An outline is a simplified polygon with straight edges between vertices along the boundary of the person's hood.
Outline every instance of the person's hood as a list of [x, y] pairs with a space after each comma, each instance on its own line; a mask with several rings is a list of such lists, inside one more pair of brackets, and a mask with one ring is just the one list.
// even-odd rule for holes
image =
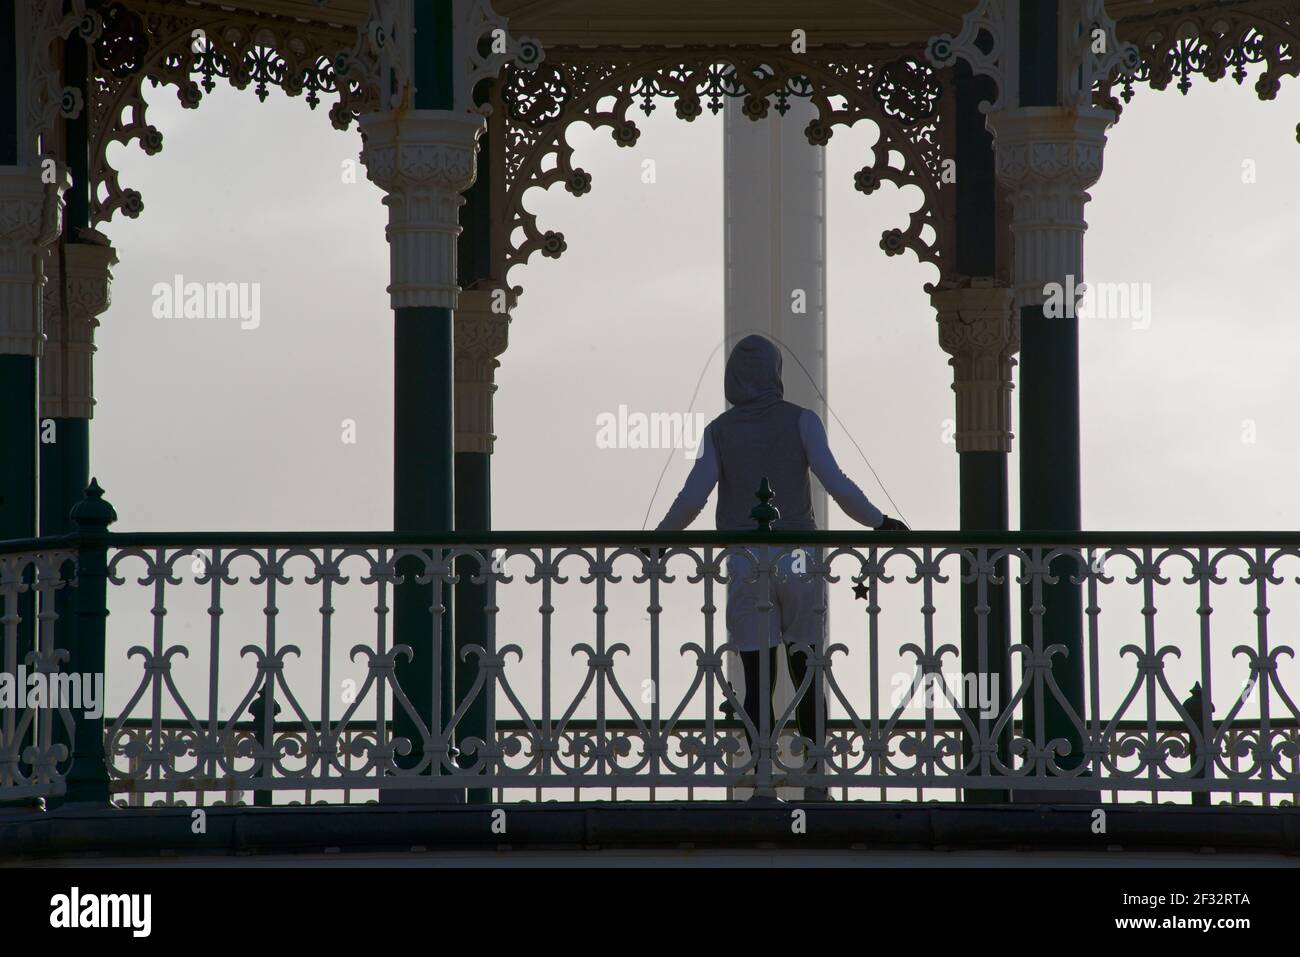
[[761, 335], [749, 335], [739, 341], [731, 352], [725, 368], [724, 391], [727, 401], [734, 406], [765, 407], [783, 399], [782, 366], [781, 352], [775, 344]]

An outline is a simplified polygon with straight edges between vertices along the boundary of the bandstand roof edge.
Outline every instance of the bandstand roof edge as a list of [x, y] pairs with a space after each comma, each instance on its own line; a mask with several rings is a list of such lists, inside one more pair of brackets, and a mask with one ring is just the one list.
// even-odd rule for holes
[[[534, 36], [545, 45], [574, 46], [656, 46], [689, 43], [756, 45], [784, 41], [795, 26], [809, 31], [809, 44], [816, 44], [816, 35], [833, 34], [835, 43], [923, 42], [930, 34], [958, 28], [961, 15], [974, 5], [974, 0], [802, 0], [796, 5], [787, 0], [594, 0], [492, 0], [494, 12], [509, 19], [512, 33]], [[174, 0], [167, 6], [204, 5], [297, 20], [357, 25], [366, 19], [369, 0]]]
[[[668, 60], [679, 55], [710, 97], [714, 92], [707, 64], [725, 61], [764, 63], [782, 74], [755, 90], [737, 89], [728, 95], [776, 92], [788, 79], [804, 75], [819, 96], [859, 93], [863, 101], [845, 112], [822, 103], [823, 126], [855, 122], [860, 117], [888, 121], [932, 96], [921, 52], [931, 37], [956, 31], [977, 0], [707, 0], [491, 0], [496, 13], [508, 20], [510, 34], [541, 41], [548, 77], [560, 68], [577, 81], [554, 107], [564, 114], [528, 116], [511, 108], [515, 130], [539, 156], [553, 151], [553, 134], [585, 111], [606, 118], [582, 89], [590, 84], [581, 74], [598, 66], [608, 88], [610, 70], [621, 73], [620, 123], [632, 96], [680, 94], [679, 72]], [[141, 83], [170, 85], [185, 106], [194, 106], [220, 77], [263, 98], [272, 85], [315, 106], [325, 97], [336, 101], [328, 113], [341, 129], [376, 102], [375, 90], [365, 75], [335, 76], [331, 58], [353, 46], [375, 0], [105, 0], [98, 9], [117, 8], [149, 19], [148, 41], [118, 23], [105, 28], [113, 37], [97, 41], [91, 111], [92, 223], [106, 222], [117, 210], [134, 217], [143, 206], [138, 192], [120, 186], [104, 152], [110, 144], [136, 142], [150, 154], [162, 148], [162, 133], [148, 123]], [[1137, 81], [1161, 90], [1173, 80], [1184, 93], [1195, 73], [1212, 81], [1229, 76], [1241, 83], [1245, 63], [1267, 64], [1255, 91], [1271, 99], [1280, 78], [1300, 73], [1300, 0], [1107, 0], [1105, 10], [1118, 21], [1119, 36], [1138, 45], [1143, 66], [1135, 78], [1109, 77], [1097, 86], [1098, 100], [1120, 111]], [[891, 138], [905, 155], [908, 179], [919, 184], [932, 176], [943, 132], [907, 116]], [[936, 262], [939, 244], [919, 239], [919, 217], [887, 252], [911, 246], [923, 260]], [[538, 232], [513, 254], [507, 268], [537, 250], [552, 256], [546, 232]], [[528, 163], [516, 143], [504, 178], [529, 180]], [[192, 26], [215, 27], [209, 50], [187, 51]], [[868, 69], [874, 93], [841, 75], [841, 66]], [[525, 75], [521, 103], [550, 102], [553, 91], [528, 89]], [[808, 54], [790, 54], [790, 30], [806, 30]], [[562, 169], [576, 195], [586, 191], [578, 170]], [[875, 173], [891, 177], [885, 157], [876, 157]], [[858, 187], [867, 193], [876, 187], [877, 174]], [[500, 79], [510, 87], [512, 71], [508, 64]], [[549, 242], [563, 246], [560, 233]]]
[[609, 46], [692, 44], [755, 45], [788, 41], [793, 28], [805, 29], [810, 47], [822, 40], [838, 43], [920, 43], [933, 34], [959, 28], [961, 15], [973, 6], [973, 0], [802, 0], [797, 5], [784, 0], [643, 0], [493, 0], [494, 9], [510, 21], [511, 28], [536, 37], [546, 46]]
[[[796, 5], [788, 0], [523, 0], [491, 0], [494, 11], [509, 19], [511, 33], [533, 36], [545, 46], [574, 47], [607, 46], [671, 46], [679, 44], [758, 46], [787, 42], [791, 29], [807, 30], [809, 47], [823, 43], [846, 44], [923, 43], [932, 35], [959, 30], [961, 17], [974, 8], [979, 0], [800, 0]], [[366, 20], [370, 0], [124, 0], [129, 7], [208, 7], [310, 23], [357, 26]], [[1179, 12], [1194, 14], [1255, 4], [1257, 0], [1106, 0], [1106, 12], [1118, 21], [1156, 18]]]
[[[369, 0], [326, 0], [322, 3], [315, 0], [111, 0], [138, 11], [149, 9], [173, 13], [183, 13], [185, 9], [221, 11], [255, 16], [263, 15], [269, 19], [286, 20], [307, 24], [356, 28], [367, 19]], [[103, 6], [111, 1], [103, 0]]]

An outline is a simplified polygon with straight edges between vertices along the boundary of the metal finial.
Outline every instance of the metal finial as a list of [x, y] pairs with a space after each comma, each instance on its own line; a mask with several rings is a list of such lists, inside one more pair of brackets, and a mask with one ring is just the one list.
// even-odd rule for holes
[[1200, 683], [1196, 681], [1190, 690], [1189, 696], [1182, 704], [1192, 717], [1198, 720], [1202, 720], [1206, 717], [1213, 717], [1214, 705], [1206, 700]]
[[92, 478], [85, 491], [83, 499], [76, 504], [69, 515], [82, 531], [93, 530], [103, 531], [118, 518], [113, 506], [103, 498], [104, 493], [96, 479]]
[[761, 481], [760, 487], [755, 494], [760, 503], [752, 509], [750, 515], [757, 523], [757, 530], [761, 532], [772, 532], [772, 523], [780, 517], [780, 511], [769, 502], [774, 498], [774, 493], [770, 486], [768, 478], [764, 476]]

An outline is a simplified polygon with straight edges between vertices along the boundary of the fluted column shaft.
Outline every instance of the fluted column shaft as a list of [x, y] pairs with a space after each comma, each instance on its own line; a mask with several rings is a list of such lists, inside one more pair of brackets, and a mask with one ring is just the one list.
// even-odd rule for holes
[[1007, 286], [989, 283], [935, 291], [931, 296], [937, 315], [940, 346], [950, 355], [949, 364], [953, 370], [953, 389], [956, 396], [956, 429], [954, 437], [958, 453], [986, 451], [1008, 453], [1012, 447], [1011, 417], [1012, 371], [1016, 363], [1015, 354], [1019, 348], [1019, 317], [1013, 308], [1013, 292]]

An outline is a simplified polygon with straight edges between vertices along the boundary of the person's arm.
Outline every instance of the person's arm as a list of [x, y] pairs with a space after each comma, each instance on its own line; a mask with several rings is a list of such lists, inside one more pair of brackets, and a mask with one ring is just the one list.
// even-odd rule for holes
[[719, 467], [710, 427], [706, 427], [701, 437], [700, 453], [681, 490], [663, 519], [656, 528], [657, 531], [678, 531], [686, 529], [707, 503], [708, 499], [719, 479]]
[[845, 475], [838, 465], [829, 447], [824, 426], [818, 415], [810, 410], [805, 410], [799, 419], [799, 430], [810, 469], [833, 499], [849, 517], [861, 524], [877, 529], [886, 521], [883, 513], [869, 501], [858, 485]]

